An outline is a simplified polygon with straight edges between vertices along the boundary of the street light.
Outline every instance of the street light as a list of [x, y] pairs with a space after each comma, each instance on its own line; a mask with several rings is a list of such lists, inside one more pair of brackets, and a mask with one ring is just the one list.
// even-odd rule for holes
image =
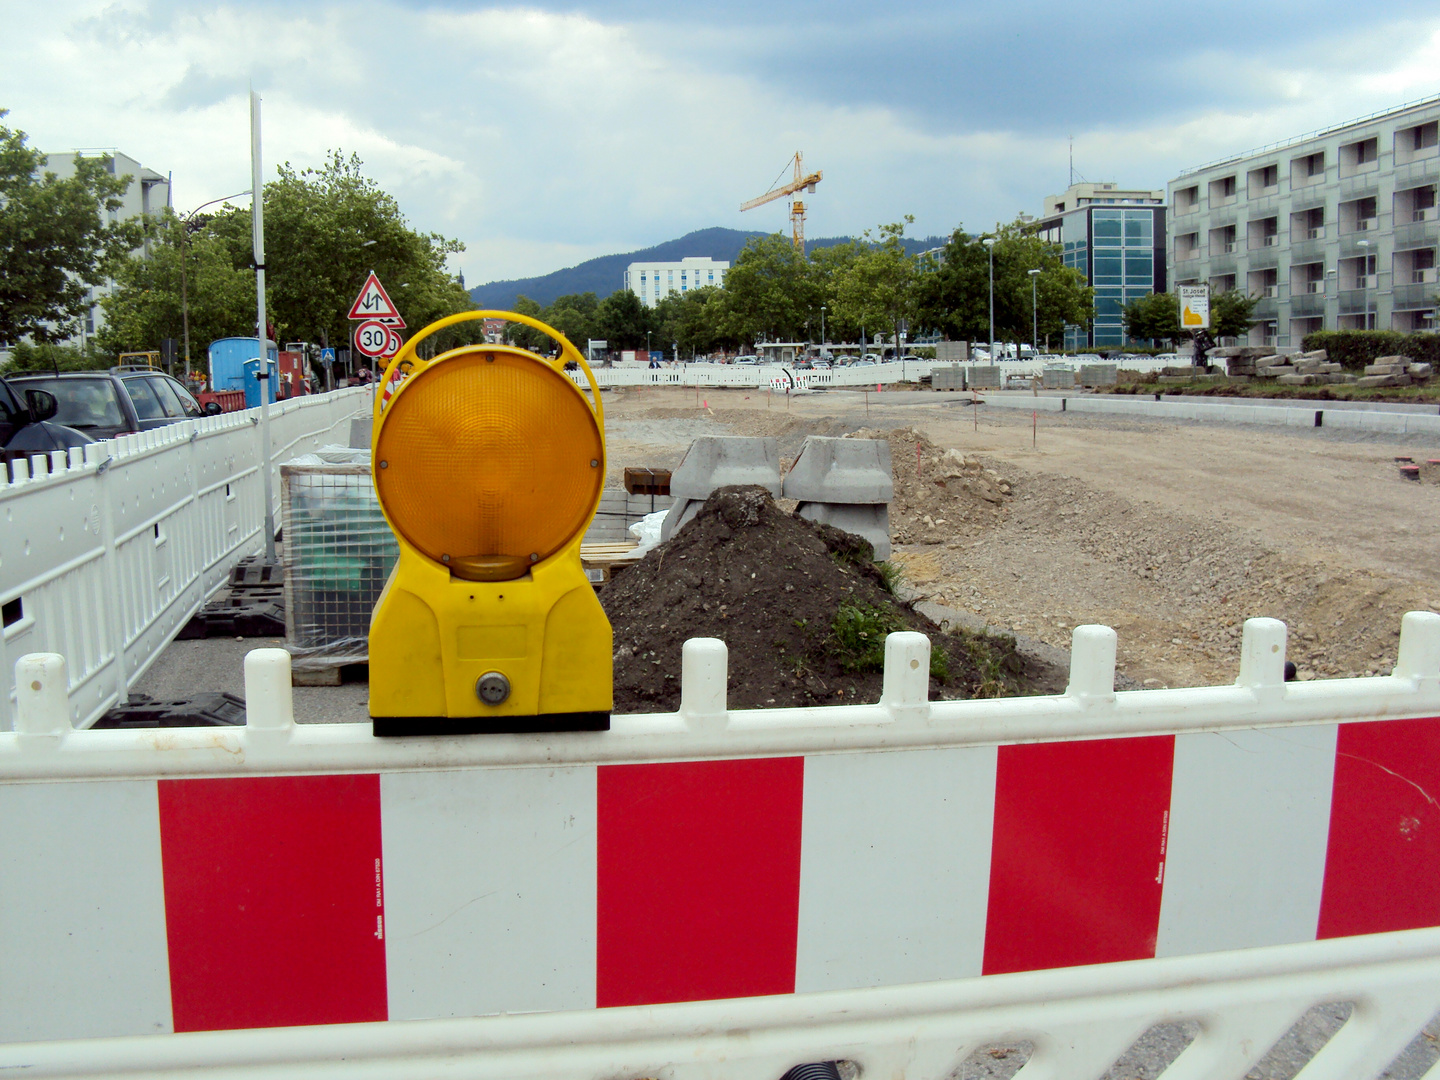
[[1028, 271], [1032, 284], [1032, 347], [1034, 354], [1038, 359], [1038, 316], [1036, 282], [1041, 271], [1037, 268]]
[[189, 221], [200, 210], [208, 206], [251, 194], [250, 189], [242, 192], [211, 200], [198, 206], [179, 218], [182, 226], [181, 241], [182, 315], [182, 326], [184, 343], [187, 385], [190, 379], [191, 366], [189, 330], [188, 325], [188, 293], [186, 255], [188, 249]]
[[1367, 250], [1362, 257], [1362, 272], [1361, 276], [1365, 299], [1364, 310], [1365, 324], [1363, 328], [1367, 330], [1372, 329], [1370, 311], [1370, 289], [1368, 285], [1369, 254], [1368, 250], [1372, 244], [1369, 240], [1359, 240], [1356, 245]]
[[994, 279], [993, 256], [994, 238], [986, 238], [983, 242], [987, 249], [989, 257], [989, 344], [990, 362], [995, 363], [994, 297]]
[[[1335, 281], [1337, 285], [1336, 293], [1337, 297], [1337, 330], [1338, 328], [1338, 270], [1334, 267], [1332, 267], [1325, 272], [1326, 280], [1325, 295], [1328, 299], [1330, 281]], [[1322, 307], [1322, 329], [1324, 328], [1325, 318], [1324, 310]]]
[[827, 341], [825, 330], [825, 318], [826, 306], [821, 304], [820, 309], [822, 325], [822, 352]]

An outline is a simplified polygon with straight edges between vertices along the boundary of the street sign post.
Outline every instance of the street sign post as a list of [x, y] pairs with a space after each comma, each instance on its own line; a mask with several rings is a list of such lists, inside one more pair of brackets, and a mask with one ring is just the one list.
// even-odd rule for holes
[[1209, 285], [1178, 285], [1178, 292], [1180, 304], [1180, 330], [1185, 331], [1204, 330], [1210, 327], [1210, 308]]

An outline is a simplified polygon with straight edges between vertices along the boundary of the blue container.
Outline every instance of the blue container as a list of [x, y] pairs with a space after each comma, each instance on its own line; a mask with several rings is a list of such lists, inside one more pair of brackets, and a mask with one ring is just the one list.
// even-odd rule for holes
[[[259, 358], [255, 357], [243, 362], [243, 373], [246, 408], [253, 408], [261, 405], [261, 389], [259, 375]], [[273, 403], [278, 399], [278, 364], [272, 359], [269, 365], [269, 401]]]
[[[214, 340], [209, 347], [209, 358], [212, 390], [245, 390], [247, 403], [251, 402], [253, 393], [254, 404], [258, 404], [259, 382], [254, 378], [246, 379], [245, 363], [256, 361], [259, 356], [257, 338], [232, 337]], [[279, 358], [276, 343], [267, 341], [268, 353], [272, 363], [272, 373], [276, 370], [273, 364]]]

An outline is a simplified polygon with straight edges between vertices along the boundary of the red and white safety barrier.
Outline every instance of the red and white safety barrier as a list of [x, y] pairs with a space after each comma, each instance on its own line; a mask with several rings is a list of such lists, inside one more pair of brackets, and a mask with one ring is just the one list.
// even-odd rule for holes
[[882, 700], [875, 706], [727, 712], [723, 643], [687, 642], [679, 713], [616, 718], [610, 733], [375, 740], [365, 724], [295, 727], [289, 714], [288, 655], [264, 649], [247, 658], [247, 728], [70, 732], [59, 656], [22, 659], [18, 731], [0, 736], [0, 867], [0, 905], [24, 917], [0, 920], [0, 1042], [574, 1010], [884, 987], [1440, 927], [1440, 615], [1406, 615], [1395, 674], [1380, 678], [1284, 684], [1284, 625], [1270, 619], [1247, 622], [1237, 686], [1115, 694], [1113, 630], [1078, 628], [1068, 693], [1054, 698], [926, 702], [929, 642], [920, 634], [891, 635]]

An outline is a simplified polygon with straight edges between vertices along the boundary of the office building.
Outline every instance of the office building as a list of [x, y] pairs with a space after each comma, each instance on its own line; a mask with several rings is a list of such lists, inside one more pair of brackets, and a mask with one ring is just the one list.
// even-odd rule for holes
[[1168, 263], [1171, 280], [1179, 284], [1209, 283], [1212, 293], [1235, 288], [1259, 298], [1249, 344], [1299, 347], [1306, 333], [1327, 329], [1372, 328], [1411, 331], [1436, 328], [1437, 183], [1440, 179], [1440, 98], [1433, 98], [1187, 171], [1169, 183], [1171, 221]]
[[1091, 327], [1066, 326], [1064, 348], [1071, 350], [1125, 346], [1127, 340], [1121, 315], [1124, 304], [1153, 292], [1166, 292], [1165, 238], [1166, 234], [1165, 192], [1159, 190], [1121, 189], [1114, 183], [1073, 183], [1064, 194], [1045, 197], [1045, 214], [1029, 226], [1042, 238], [1061, 246], [1065, 265], [1080, 271], [1095, 290], [1095, 314]]
[[637, 295], [646, 306], [654, 307], [658, 301], [671, 294], [683, 294], [691, 290], [709, 286], [722, 286], [725, 274], [729, 267], [728, 261], [719, 261], [706, 257], [686, 257], [677, 262], [638, 262], [629, 264], [625, 274], [624, 287]]
[[[111, 222], [123, 221], [144, 215], [158, 215], [171, 202], [170, 179], [118, 151], [103, 151], [109, 157], [108, 170], [112, 175], [131, 176], [131, 182], [121, 197], [121, 207], [108, 215]], [[72, 151], [47, 154], [45, 169], [63, 180], [75, 173], [75, 157], [100, 157], [101, 151]], [[90, 290], [90, 305], [83, 321], [81, 334], [75, 340], [75, 344], [94, 334], [103, 320], [103, 310], [99, 305], [99, 299], [109, 291], [110, 286], [105, 284]]]

